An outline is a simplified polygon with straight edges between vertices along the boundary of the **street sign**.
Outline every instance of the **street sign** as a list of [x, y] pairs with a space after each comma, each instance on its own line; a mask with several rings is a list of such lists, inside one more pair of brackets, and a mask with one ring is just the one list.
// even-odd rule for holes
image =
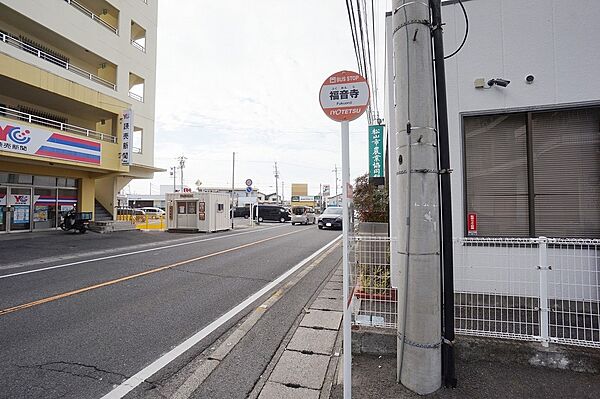
[[252, 193], [253, 190], [251, 186], [249, 186], [246, 188], [246, 192], [248, 193]]
[[252, 186], [253, 182], [251, 179], [246, 179], [245, 183], [248, 187]]
[[373, 125], [368, 127], [369, 135], [369, 174], [371, 178], [384, 177], [384, 167], [383, 157], [384, 153], [383, 130], [383, 125]]
[[330, 185], [327, 184], [326, 186], [325, 184], [322, 186], [323, 196], [326, 197], [330, 196]]
[[337, 122], [350, 121], [355, 120], [363, 114], [367, 107], [370, 97], [369, 85], [364, 77], [357, 73], [349, 71], [340, 71], [328, 77], [321, 87], [319, 98], [321, 107], [327, 116]]

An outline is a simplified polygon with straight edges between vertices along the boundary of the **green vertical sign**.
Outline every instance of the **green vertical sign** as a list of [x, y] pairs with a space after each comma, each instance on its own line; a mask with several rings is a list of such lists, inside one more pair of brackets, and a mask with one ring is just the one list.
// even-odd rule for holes
[[384, 154], [383, 133], [384, 125], [372, 125], [368, 127], [369, 131], [369, 174], [371, 178], [380, 177], [384, 177], [384, 163], [383, 158]]

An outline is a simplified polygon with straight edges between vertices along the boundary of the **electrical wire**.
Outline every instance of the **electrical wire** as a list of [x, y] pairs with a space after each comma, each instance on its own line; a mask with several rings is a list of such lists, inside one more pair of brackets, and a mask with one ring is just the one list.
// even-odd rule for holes
[[466, 42], [468, 36], [469, 30], [469, 21], [467, 12], [462, 2], [462, 0], [458, 0], [458, 4], [459, 4], [462, 10], [464, 16], [465, 22], [465, 33], [462, 42], [458, 48], [453, 52], [450, 54], [446, 56], [444, 56], [444, 60], [452, 57], [455, 55], [462, 49]]

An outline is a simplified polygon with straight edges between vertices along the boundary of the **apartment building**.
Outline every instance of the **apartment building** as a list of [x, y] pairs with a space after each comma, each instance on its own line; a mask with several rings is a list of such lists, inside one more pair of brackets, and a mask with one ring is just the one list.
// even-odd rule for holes
[[158, 169], [154, 167], [154, 137], [157, 19], [157, 0], [4, 0], [0, 0], [0, 233], [57, 228], [59, 213], [76, 206], [78, 211], [113, 216], [117, 193], [133, 179], [151, 178]]

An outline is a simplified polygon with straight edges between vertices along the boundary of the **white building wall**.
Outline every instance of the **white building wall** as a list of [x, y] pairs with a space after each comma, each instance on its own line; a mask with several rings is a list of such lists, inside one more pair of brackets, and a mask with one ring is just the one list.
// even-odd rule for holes
[[[509, 110], [532, 107], [537, 108], [580, 103], [600, 103], [600, 81], [597, 77], [600, 63], [600, 42], [597, 38], [599, 30], [596, 23], [600, 18], [600, 0], [463, 0], [469, 19], [469, 34], [465, 47], [455, 56], [446, 60], [446, 73], [448, 97], [448, 110], [452, 175], [453, 221], [453, 235], [459, 237], [464, 235], [465, 227], [463, 173], [463, 147], [461, 117], [462, 113]], [[444, 44], [447, 55], [461, 44], [465, 27], [463, 14], [458, 4], [447, 1], [442, 8], [444, 23]], [[507, 88], [476, 89], [473, 82], [477, 78], [503, 78], [512, 81]], [[526, 84], [525, 77], [530, 74], [535, 76], [534, 84]]]

